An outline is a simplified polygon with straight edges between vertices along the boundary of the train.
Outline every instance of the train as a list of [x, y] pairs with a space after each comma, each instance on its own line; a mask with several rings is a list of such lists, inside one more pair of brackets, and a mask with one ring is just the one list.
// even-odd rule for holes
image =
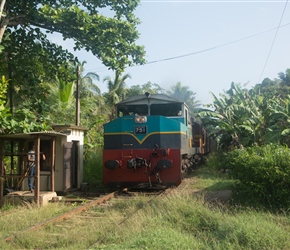
[[177, 100], [165, 94], [151, 94], [147, 92], [145, 94], [132, 96], [122, 101], [115, 105], [116, 113], [115, 119], [105, 124], [104, 125], [103, 171], [103, 181], [106, 186], [111, 187], [132, 187], [140, 185], [149, 185], [147, 186], [162, 185], [167, 187], [174, 186], [178, 186], [186, 174], [195, 166], [199, 163], [203, 156], [211, 151], [211, 144], [210, 139], [206, 130], [200, 123], [195, 122], [189, 114], [188, 106], [183, 101]]

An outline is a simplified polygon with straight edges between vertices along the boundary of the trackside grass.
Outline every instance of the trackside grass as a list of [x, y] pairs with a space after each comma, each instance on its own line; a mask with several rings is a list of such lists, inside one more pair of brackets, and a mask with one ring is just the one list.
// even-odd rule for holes
[[[63, 224], [52, 224], [35, 231], [24, 233], [11, 242], [0, 242], [1, 249], [119, 249], [180, 249], [221, 249], [290, 249], [290, 220], [289, 211], [285, 210], [274, 213], [269, 211], [236, 205], [231, 201], [210, 200], [206, 194], [232, 188], [234, 181], [227, 178], [227, 174], [218, 173], [208, 168], [203, 168], [198, 169], [178, 187], [166, 191], [166, 195], [163, 195], [148, 202], [148, 197], [141, 194], [134, 199], [121, 199], [115, 200], [106, 205], [90, 208], [89, 214], [77, 216]], [[30, 225], [36, 224], [47, 218], [52, 217], [71, 208], [60, 204], [52, 204], [42, 208], [7, 207], [0, 210], [0, 231], [1, 239], [19, 231]]]
[[[270, 212], [257, 210], [253, 208], [234, 205], [229, 202], [209, 201], [206, 194], [209, 192], [231, 188], [235, 182], [226, 177], [226, 174], [217, 174], [213, 170], [206, 168], [201, 168], [194, 172], [193, 176], [187, 179], [186, 184], [186, 189], [181, 192], [176, 189], [171, 190], [168, 195], [161, 199], [157, 199], [147, 205], [128, 221], [105, 236], [94, 249], [211, 249], [290, 249], [290, 244], [288, 241], [290, 230], [290, 215], [285, 211], [278, 214], [274, 214]], [[133, 204], [122, 202], [120, 205], [119, 202], [109, 209], [117, 207], [122, 211], [129, 211], [131, 214], [133, 210]], [[201, 189], [201, 193], [196, 191]]]

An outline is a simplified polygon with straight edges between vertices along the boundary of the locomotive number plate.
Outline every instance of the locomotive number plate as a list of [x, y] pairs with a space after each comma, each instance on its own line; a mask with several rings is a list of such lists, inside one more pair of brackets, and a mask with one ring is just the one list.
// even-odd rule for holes
[[135, 134], [146, 134], [147, 132], [147, 127], [145, 126], [135, 126]]

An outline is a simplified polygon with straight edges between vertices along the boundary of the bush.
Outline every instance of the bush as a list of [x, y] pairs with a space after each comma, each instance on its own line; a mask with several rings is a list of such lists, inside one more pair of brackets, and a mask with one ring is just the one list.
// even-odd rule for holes
[[237, 149], [227, 153], [224, 159], [229, 169], [230, 176], [238, 180], [239, 180], [239, 191], [253, 200], [262, 202], [274, 206], [285, 206], [290, 205], [289, 195], [290, 197], [290, 150], [285, 146], [274, 144], [270, 144], [260, 147], [256, 146], [244, 149]]
[[90, 187], [101, 187], [103, 186], [102, 181], [102, 154], [103, 150], [102, 147], [94, 147], [96, 148], [88, 149], [86, 150], [84, 156], [84, 182], [88, 182]]

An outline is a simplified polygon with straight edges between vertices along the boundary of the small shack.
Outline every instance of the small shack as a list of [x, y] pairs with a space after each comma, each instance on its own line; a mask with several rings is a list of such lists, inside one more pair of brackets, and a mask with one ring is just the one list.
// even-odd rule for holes
[[[26, 133], [18, 134], [0, 135], [0, 204], [4, 204], [5, 194], [5, 190], [9, 191], [8, 197], [17, 192], [17, 196], [32, 196], [34, 200], [38, 205], [44, 202], [44, 196], [47, 195], [50, 199], [58, 194], [62, 194], [72, 189], [76, 189], [80, 188], [83, 178], [83, 152], [84, 134], [85, 128], [77, 126], [65, 125], [53, 125], [53, 131], [49, 131]], [[34, 183], [35, 188], [33, 193], [30, 193], [28, 187], [27, 158], [28, 151], [33, 144], [35, 147], [35, 166]], [[43, 153], [47, 159], [43, 160], [40, 158]]]

